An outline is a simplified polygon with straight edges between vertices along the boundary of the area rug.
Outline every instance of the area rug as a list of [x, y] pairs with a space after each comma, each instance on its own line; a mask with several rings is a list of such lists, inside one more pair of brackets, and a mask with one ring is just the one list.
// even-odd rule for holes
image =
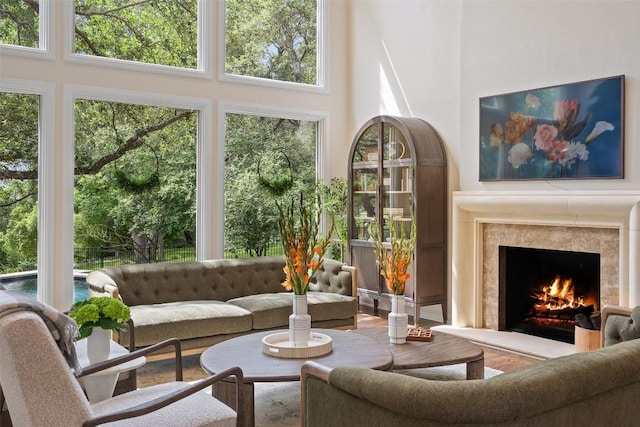
[[[300, 426], [300, 382], [277, 382], [275, 383], [255, 383], [255, 414], [257, 427], [295, 427]], [[449, 366], [408, 370], [399, 372], [414, 376], [436, 380], [466, 380], [466, 364], [458, 364]], [[502, 372], [485, 366], [485, 378], [490, 378]]]

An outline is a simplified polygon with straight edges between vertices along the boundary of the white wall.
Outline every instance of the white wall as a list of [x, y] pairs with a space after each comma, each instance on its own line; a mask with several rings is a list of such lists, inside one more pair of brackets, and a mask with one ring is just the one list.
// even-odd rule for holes
[[[368, 118], [380, 114], [416, 116], [430, 122], [440, 134], [448, 148], [450, 175], [450, 190], [549, 190], [640, 189], [640, 161], [638, 113], [640, 57], [637, 53], [640, 42], [640, 1], [488, 0], [353, 0], [351, 4], [351, 24], [352, 134]], [[626, 75], [625, 178], [621, 180], [506, 182], [480, 183], [478, 179], [479, 129], [479, 97], [617, 75]]]
[[366, 120], [377, 115], [394, 115], [419, 117], [429, 122], [440, 134], [448, 148], [450, 186], [457, 187], [460, 150], [458, 143], [460, 139], [459, 91], [460, 73], [459, 53], [460, 49], [461, 3], [449, 1], [395, 0], [357, 0], [351, 2], [351, 100], [351, 138]]
[[[464, 1], [462, 9], [460, 104], [461, 118], [460, 125], [460, 163], [461, 167], [460, 186], [462, 190], [545, 190], [640, 189], [640, 151], [637, 144], [640, 134], [638, 121], [640, 90], [637, 82], [640, 77], [640, 57], [637, 53], [640, 45], [640, 1], [563, 1]], [[478, 183], [478, 161], [479, 97], [611, 76], [625, 74], [626, 117], [625, 124], [625, 176], [623, 180], [554, 181]]]

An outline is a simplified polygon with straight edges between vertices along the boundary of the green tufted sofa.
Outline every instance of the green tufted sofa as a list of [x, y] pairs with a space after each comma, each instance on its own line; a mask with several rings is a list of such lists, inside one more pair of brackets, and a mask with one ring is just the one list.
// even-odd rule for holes
[[[292, 293], [285, 291], [281, 284], [284, 280], [284, 256], [202, 261], [198, 262], [120, 265], [92, 271], [87, 277], [90, 295], [102, 295], [106, 293], [120, 297], [130, 308], [135, 330], [136, 347], [147, 346], [172, 337], [180, 338], [184, 354], [196, 353], [218, 342], [253, 331], [284, 328], [288, 327], [288, 318], [292, 311]], [[312, 328], [357, 328], [357, 306], [356, 269], [335, 260], [326, 259], [312, 280], [308, 294], [308, 309], [312, 319]], [[121, 333], [118, 339], [122, 345], [128, 346], [128, 333]]]
[[310, 427], [357, 426], [376, 427], [399, 426], [405, 427], [454, 426], [560, 426], [565, 427], [606, 426], [627, 427], [639, 425], [640, 419], [637, 412], [637, 397], [640, 392], [640, 338], [608, 346], [595, 351], [573, 354], [540, 362], [484, 380], [452, 381], [427, 380], [400, 374], [355, 367], [341, 367], [329, 369], [315, 362], [305, 362], [302, 368], [302, 426]]

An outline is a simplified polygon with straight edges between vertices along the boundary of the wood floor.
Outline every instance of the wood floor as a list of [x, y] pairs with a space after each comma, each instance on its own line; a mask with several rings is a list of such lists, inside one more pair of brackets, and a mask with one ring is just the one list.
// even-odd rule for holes
[[[503, 350], [482, 346], [485, 357], [485, 366], [506, 372], [540, 361], [537, 359]], [[138, 370], [138, 388], [173, 380], [175, 375], [173, 359], [151, 361]], [[358, 328], [387, 327], [387, 313], [381, 310], [377, 314], [367, 307], [363, 307], [358, 317]], [[200, 355], [184, 356], [183, 363], [184, 381], [192, 381], [200, 379], [206, 376], [199, 363]], [[420, 325], [424, 327], [430, 327], [440, 324], [436, 322], [421, 321]]]

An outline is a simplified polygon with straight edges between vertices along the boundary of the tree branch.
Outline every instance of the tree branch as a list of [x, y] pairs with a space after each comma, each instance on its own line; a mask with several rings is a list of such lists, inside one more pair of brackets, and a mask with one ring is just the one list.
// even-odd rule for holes
[[[93, 163], [85, 167], [77, 167], [73, 170], [75, 175], [86, 175], [98, 173], [103, 167], [116, 160], [122, 157], [128, 152], [138, 148], [143, 145], [145, 137], [155, 132], [162, 130], [175, 123], [181, 120], [185, 120], [193, 115], [193, 111], [183, 111], [160, 123], [136, 131], [135, 134], [125, 141], [125, 143], [112, 152], [103, 156]], [[38, 171], [10, 170], [5, 167], [0, 167], [0, 179], [33, 180], [38, 178]]]

